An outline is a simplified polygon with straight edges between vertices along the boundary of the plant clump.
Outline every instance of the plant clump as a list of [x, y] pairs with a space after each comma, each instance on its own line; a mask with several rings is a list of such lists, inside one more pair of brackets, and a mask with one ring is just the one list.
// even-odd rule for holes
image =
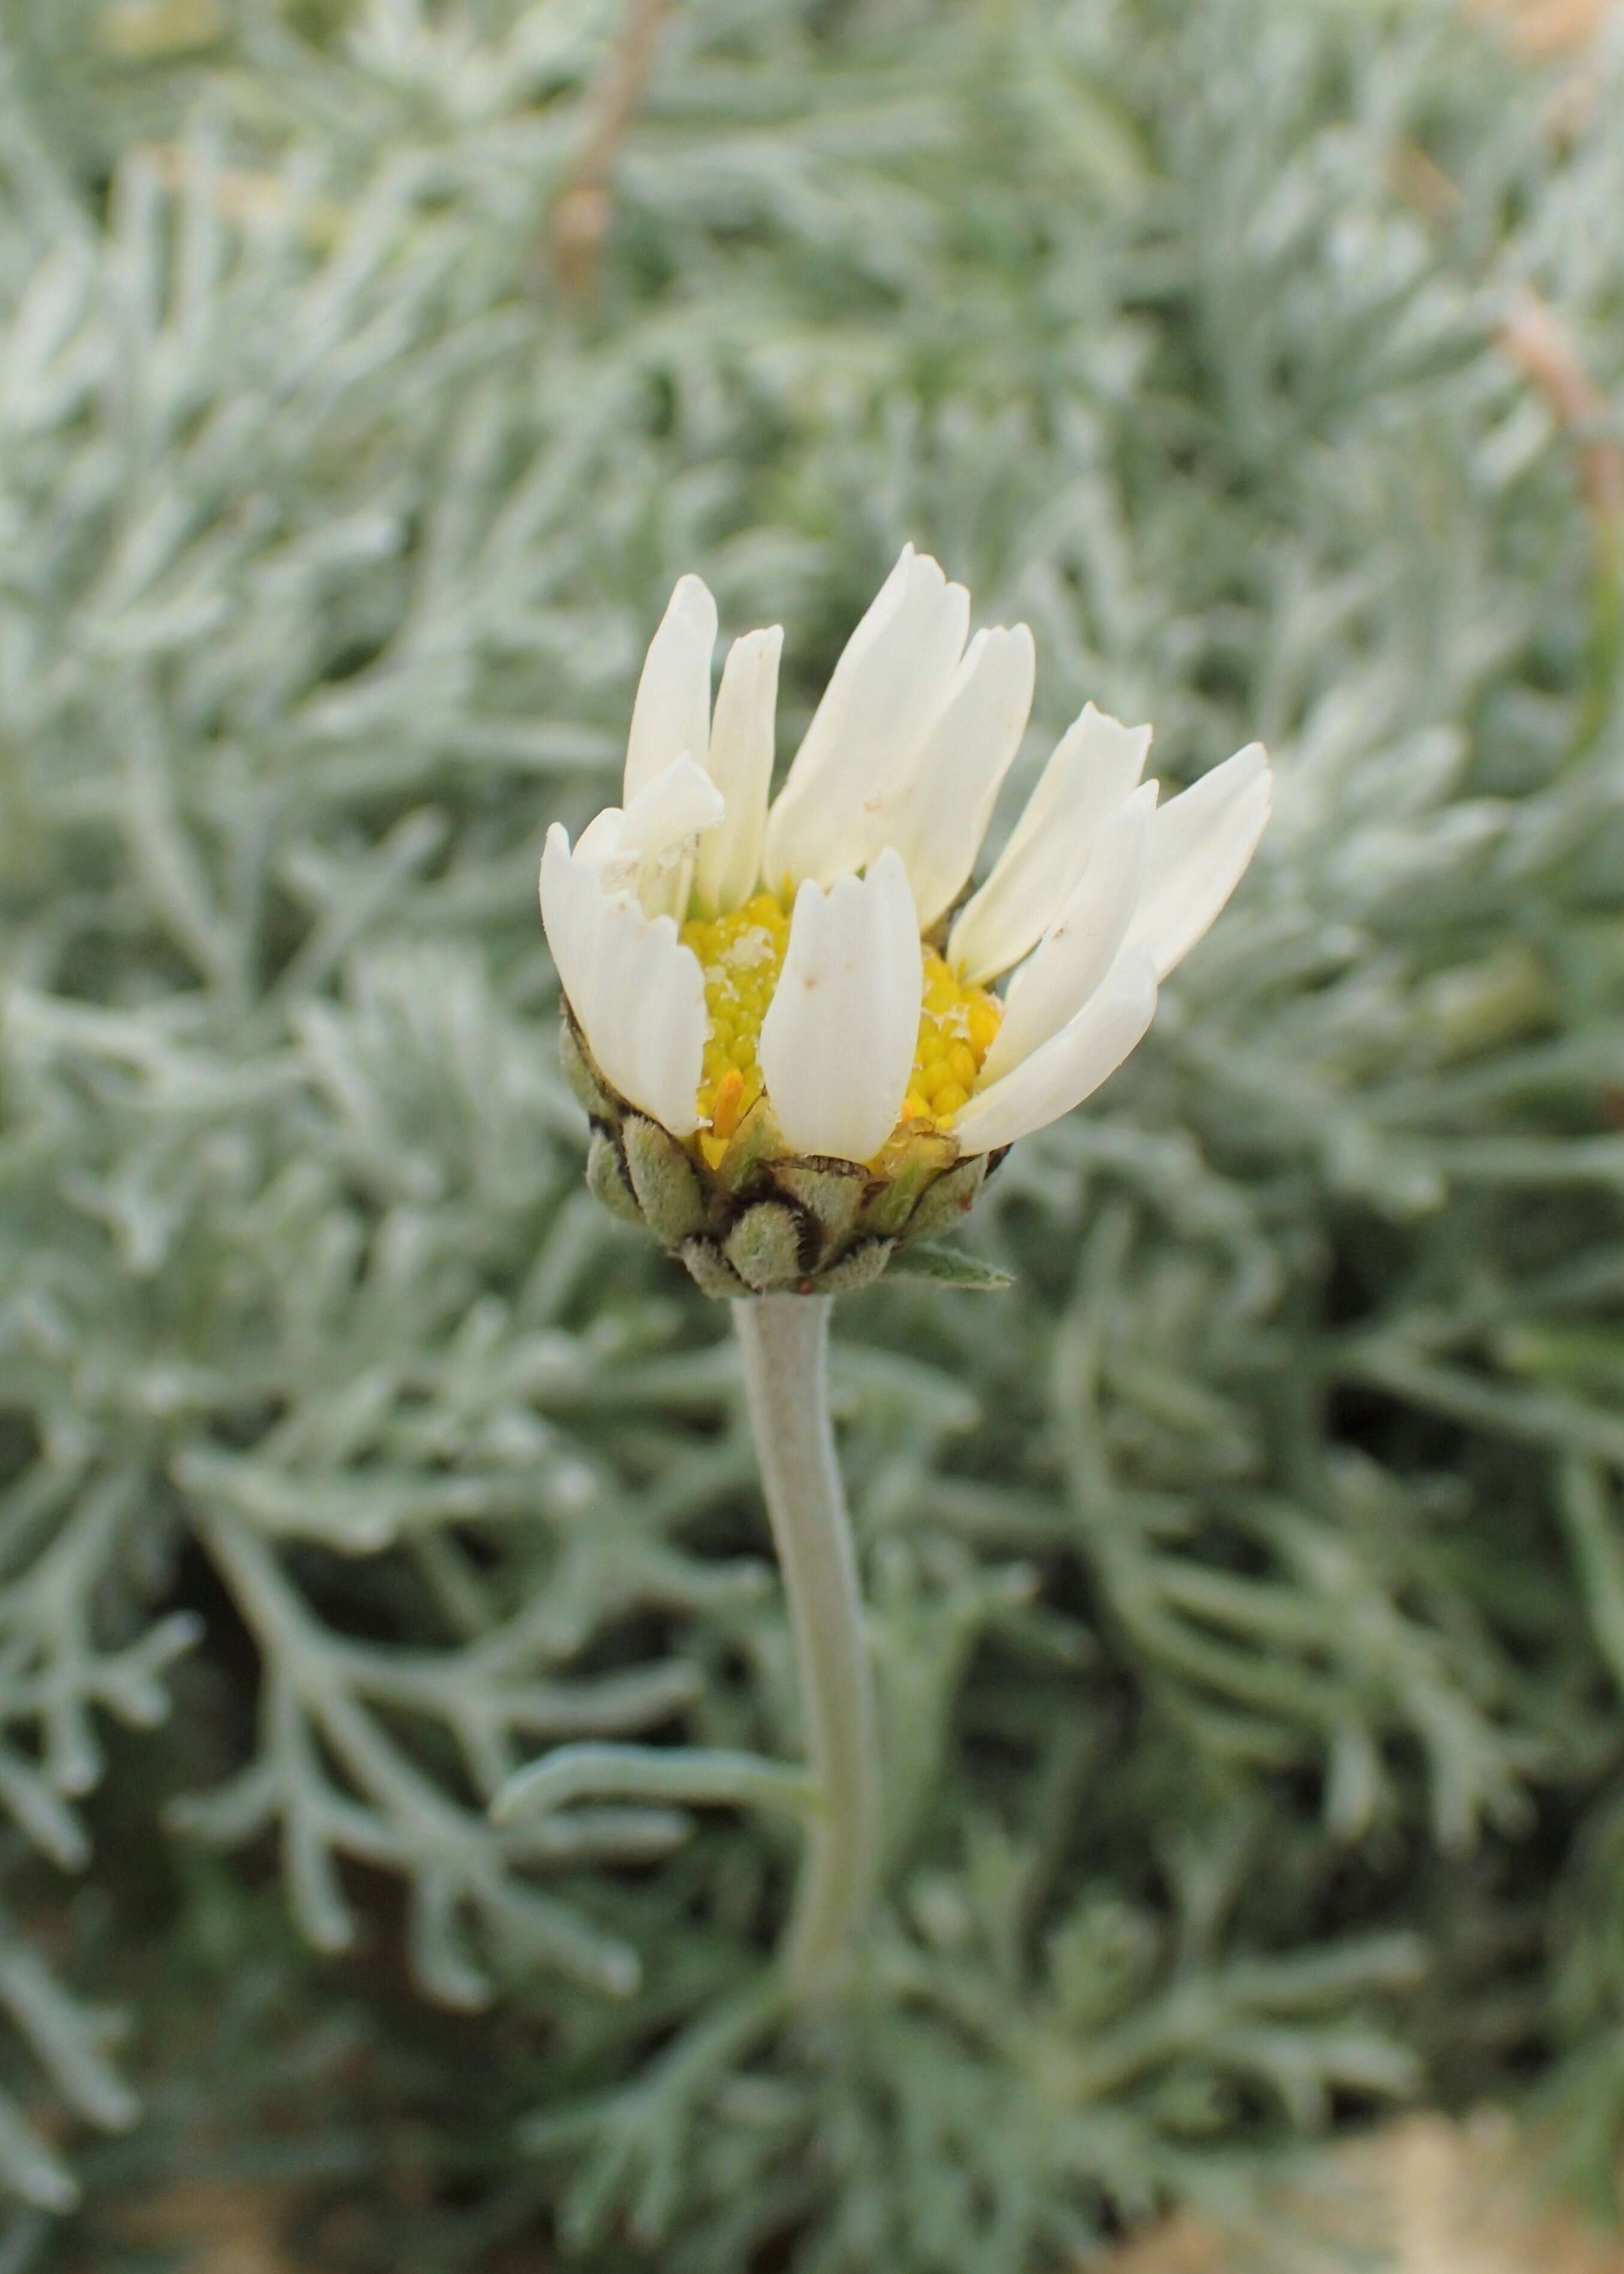
[[[668, 9], [598, 192], [590, 296], [555, 282], [556, 221], [610, 117], [626, 11], [610, 0], [295, 0], [287, 7], [9, 0], [0, 26], [0, 2160], [7, 2274], [121, 2263], [121, 2202], [270, 2165], [284, 2180], [297, 2262], [361, 2274], [497, 2274], [506, 2259], [669, 2274], [1053, 2274], [1169, 2201], [1228, 2202], [1260, 2162], [1398, 2099], [1544, 2098], [1575, 2180], [1608, 2202], [1623, 2135], [1624, 1578], [1624, 619], [1603, 405], [1624, 389], [1624, 147], [1617, 42], [1536, 68], [1455, 4], [1304, 9], [1296, 0], [921, 0]], [[1152, 719], [1169, 790], [1256, 734], [1277, 771], [1277, 808], [1244, 885], [1108, 1090], [1021, 1142], [981, 1193], [957, 1254], [1015, 1284], [977, 1303], [898, 1267], [936, 1248], [957, 1170], [938, 1152], [893, 1224], [868, 1182], [763, 1154], [732, 1194], [684, 1148], [680, 1175], [598, 1082], [587, 1117], [557, 1068], [558, 985], [537, 925], [536, 869], [551, 824], [578, 831], [618, 794], [640, 661], [677, 576], [702, 569], [726, 625], [785, 624], [780, 748], [796, 747], [852, 627], [909, 537], [1036, 641], [1038, 719], [1010, 775], [1010, 817], [1081, 706]], [[726, 1319], [658, 1249], [695, 1240], [718, 1283], [790, 1286], [896, 1239], [884, 1276], [842, 1301], [832, 1367], [890, 1802], [868, 1958], [840, 2020], [786, 2020], [763, 1989], [791, 1903], [801, 1738], [791, 1654]], [[582, 1188], [596, 1185], [661, 1223], [640, 1239]]]

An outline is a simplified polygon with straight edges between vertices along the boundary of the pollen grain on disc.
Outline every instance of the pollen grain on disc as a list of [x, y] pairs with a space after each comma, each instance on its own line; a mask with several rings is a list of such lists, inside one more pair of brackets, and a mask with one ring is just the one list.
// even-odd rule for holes
[[[777, 896], [762, 891], [737, 909], [715, 918], [692, 917], [681, 927], [680, 940], [695, 954], [703, 973], [708, 1024], [696, 1106], [703, 1124], [698, 1144], [707, 1162], [715, 1167], [737, 1127], [762, 1095], [763, 1081], [756, 1058], [760, 1034], [786, 957], [791, 924], [788, 911]], [[929, 947], [923, 951], [921, 1003], [914, 1062], [901, 1113], [901, 1122], [946, 1127], [967, 1102], [1001, 1020], [1001, 1005], [986, 990], [964, 985], [940, 954]]]
[[947, 1126], [967, 1102], [1001, 1020], [1002, 1010], [997, 999], [984, 990], [966, 986], [940, 955], [928, 948], [924, 954], [921, 1018], [909, 1088], [909, 1099], [922, 1102], [931, 1121]]
[[757, 1060], [758, 1037], [787, 948], [789, 917], [778, 899], [763, 891], [729, 914], [715, 918], [693, 917], [681, 928], [680, 939], [693, 952], [703, 969], [708, 1024], [697, 1100], [706, 1148], [724, 1142], [761, 1095], [763, 1084]]

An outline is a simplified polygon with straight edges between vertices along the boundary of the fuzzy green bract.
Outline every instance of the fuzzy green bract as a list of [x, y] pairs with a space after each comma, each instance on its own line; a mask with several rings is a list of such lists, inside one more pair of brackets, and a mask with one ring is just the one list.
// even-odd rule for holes
[[1009, 1275], [929, 1237], [960, 1226], [989, 1170], [985, 1154], [956, 1160], [951, 1141], [929, 1131], [896, 1151], [879, 1175], [853, 1162], [801, 1158], [787, 1153], [764, 1101], [748, 1116], [714, 1171], [665, 1128], [620, 1099], [598, 1069], [573, 1019], [566, 1012], [560, 1030], [560, 1066], [568, 1085], [590, 1118], [586, 1184], [613, 1216], [650, 1234], [683, 1266], [700, 1291], [723, 1300], [773, 1291], [834, 1294], [868, 1286], [895, 1261], [901, 1271], [972, 1289], [1007, 1286]]
[[[19, 2204], [7, 2268], [86, 2263], [122, 2192], [275, 2164], [349, 2267], [496, 2268], [499, 2253], [691, 2274], [1047, 2274], [1167, 2199], [1231, 2191], [1259, 2150], [1404, 2095], [1552, 2094], [1590, 2175], [1613, 2168], [1620, 2121], [1624, 1368], [1624, 843], [1617, 569], [1583, 504], [1576, 444], [1495, 336], [1515, 284], [1544, 293], [1614, 403], [1624, 383], [1624, 87], [1599, 53], [1587, 109], [1448, 7], [1116, 0], [673, 10], [621, 154], [597, 292], [567, 303], [550, 280], [549, 221], [620, 19], [599, 4], [12, 0], [0, 17], [0, 2181]], [[589, 1129], [555, 1066], [556, 993], [534, 906], [543, 829], [603, 805], [618, 771], [638, 661], [676, 573], [703, 568], [727, 627], [792, 624], [786, 745], [905, 535], [1037, 635], [1044, 735], [1086, 699], [1158, 723], [1157, 766], [1176, 783], [1257, 731], [1279, 767], [1278, 814], [1237, 901], [1170, 988], [1153, 1037], [1089, 1109], [1019, 1147], [979, 1200], [965, 1250], [1017, 1284], [984, 1296], [892, 1271], [838, 1304], [834, 1383], [882, 1698], [886, 1891], [850, 2001], [816, 2026], [784, 2020], [764, 1986], [793, 1871], [800, 1722], [724, 1313], [583, 1186]], [[492, 1795], [545, 1756], [552, 1802], [492, 1818]], [[609, 1790], [627, 1746], [661, 1755], [664, 1798]]]

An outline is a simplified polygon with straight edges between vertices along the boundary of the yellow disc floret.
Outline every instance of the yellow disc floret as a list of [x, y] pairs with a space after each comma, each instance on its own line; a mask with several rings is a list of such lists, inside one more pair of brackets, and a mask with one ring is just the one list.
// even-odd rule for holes
[[[756, 1057], [760, 1031], [782, 968], [789, 936], [789, 915], [774, 895], [763, 892], [725, 916], [691, 919], [681, 927], [681, 942], [694, 952], [703, 971], [709, 1027], [696, 1103], [703, 1125], [698, 1142], [713, 1167], [741, 1122], [762, 1095], [763, 1081]], [[937, 952], [924, 949], [921, 1006], [914, 1062], [900, 1120], [947, 1128], [968, 1099], [1001, 1020], [1001, 1005], [986, 990], [964, 985]]]
[[777, 898], [764, 891], [727, 915], [710, 920], [693, 918], [681, 927], [680, 940], [695, 953], [703, 970], [709, 1026], [697, 1101], [698, 1114], [717, 1139], [727, 1138], [762, 1094], [763, 1082], [756, 1055], [761, 1028], [774, 991], [787, 947], [790, 919]]
[[924, 950], [921, 1008], [914, 1063], [903, 1110], [903, 1119], [927, 1119], [946, 1127], [967, 1102], [1003, 1015], [997, 999], [983, 990], [966, 986], [938, 953]]

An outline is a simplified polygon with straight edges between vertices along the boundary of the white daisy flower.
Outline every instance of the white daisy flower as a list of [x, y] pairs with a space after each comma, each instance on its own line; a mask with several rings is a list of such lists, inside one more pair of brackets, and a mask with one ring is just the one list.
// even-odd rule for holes
[[598, 814], [573, 848], [561, 825], [549, 830], [539, 882], [544, 924], [574, 1020], [605, 1085], [681, 1142], [700, 1171], [717, 1170], [745, 1123], [770, 1114], [775, 1153], [865, 1166], [877, 1175], [922, 1137], [944, 1158], [986, 1156], [1072, 1111], [1108, 1079], [1147, 1031], [1162, 981], [1207, 930], [1244, 872], [1270, 811], [1272, 778], [1262, 746], [1252, 743], [1163, 806], [1142, 773], [1152, 735], [1086, 707], [1058, 744], [991, 873], [960, 907], [996, 796], [1024, 735], [1033, 696], [1035, 651], [1026, 625], [968, 632], [969, 594], [908, 546], [848, 642], [776, 800], [769, 805], [780, 629], [750, 632], [731, 648], [712, 710], [710, 681], [718, 612], [698, 577], [682, 578], [647, 655], [631, 723], [622, 805]]

